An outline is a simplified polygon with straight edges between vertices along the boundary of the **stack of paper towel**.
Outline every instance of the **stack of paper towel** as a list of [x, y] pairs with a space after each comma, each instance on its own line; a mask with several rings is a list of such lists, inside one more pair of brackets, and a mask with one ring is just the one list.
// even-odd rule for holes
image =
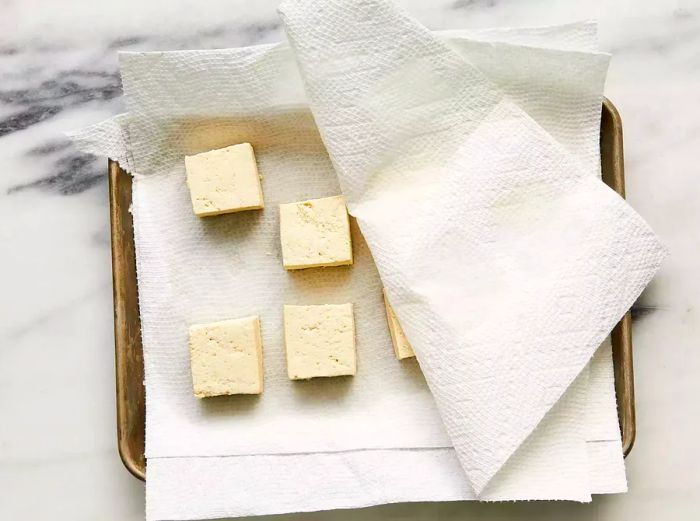
[[[589, 501], [592, 494], [627, 490], [615, 406], [609, 333], [657, 270], [664, 253], [652, 231], [630, 207], [600, 181], [599, 148], [600, 109], [608, 56], [597, 51], [594, 24], [532, 29], [504, 29], [432, 33], [385, 0], [350, 1], [288, 0], [279, 8], [291, 43], [229, 50], [120, 54], [128, 113], [73, 135], [82, 150], [110, 155], [134, 175], [133, 205], [147, 391], [147, 516], [149, 520], [209, 518], [352, 507], [403, 501], [550, 499]], [[260, 399], [233, 397], [204, 403], [191, 396], [186, 330], [189, 323], [254, 313], [262, 316], [267, 388]], [[293, 383], [285, 378], [280, 305], [312, 301], [356, 303], [359, 373], [351, 381]], [[313, 278], [280, 270], [276, 252], [276, 203], [334, 194], [341, 188], [355, 219], [356, 266]], [[234, 214], [205, 224], [191, 215], [184, 177], [184, 155], [243, 141], [253, 143], [260, 165], [268, 210], [262, 215]], [[382, 308], [384, 286], [421, 365], [393, 360]]]

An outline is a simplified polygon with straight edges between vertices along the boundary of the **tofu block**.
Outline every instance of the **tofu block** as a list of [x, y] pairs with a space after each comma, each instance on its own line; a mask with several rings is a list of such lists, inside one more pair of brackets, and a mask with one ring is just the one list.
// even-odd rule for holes
[[336, 196], [280, 205], [280, 232], [284, 267], [289, 270], [326, 266], [350, 265], [353, 261], [349, 219], [344, 198], [340, 196]]
[[356, 374], [356, 362], [353, 308], [352, 304], [320, 305], [306, 306], [284, 305], [285, 342], [287, 356], [288, 376], [293, 380]]
[[248, 142], [185, 157], [187, 183], [189, 188], [194, 212], [197, 216], [202, 217], [262, 208], [264, 204], [259, 174], [252, 146]]
[[263, 389], [263, 375], [262, 346], [259, 316], [249, 317], [191, 326], [189, 331], [191, 362], [194, 395], [199, 398], [223, 395], [242, 394], [261, 394]]
[[396, 315], [387, 298], [386, 293], [384, 293], [384, 298], [389, 329], [391, 337], [396, 358], [400, 360], [406, 358], [415, 357], [415, 354], [405, 335]]

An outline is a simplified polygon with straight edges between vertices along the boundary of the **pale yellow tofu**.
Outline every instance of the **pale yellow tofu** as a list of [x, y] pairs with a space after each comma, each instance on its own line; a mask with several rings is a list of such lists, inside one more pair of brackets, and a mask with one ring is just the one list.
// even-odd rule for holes
[[356, 357], [353, 307], [351, 303], [340, 305], [320, 305], [306, 306], [284, 305], [285, 340], [289, 378], [293, 380], [356, 374]]
[[249, 142], [185, 157], [187, 183], [189, 188], [194, 212], [197, 216], [203, 217], [254, 209], [260, 209], [264, 207], [262, 188], [253, 149]]
[[387, 319], [390, 333], [396, 358], [400, 360], [406, 358], [415, 357], [415, 354], [405, 335], [396, 315], [387, 298], [386, 293], [384, 293], [384, 298], [386, 309]]
[[262, 344], [259, 319], [256, 315], [248, 317], [190, 326], [190, 343], [191, 365], [194, 395], [198, 398], [223, 395], [242, 394], [261, 394], [263, 389], [263, 371]]
[[344, 198], [340, 196], [336, 196], [280, 205], [280, 232], [284, 268], [290, 270], [326, 266], [351, 265], [353, 261], [349, 219]]

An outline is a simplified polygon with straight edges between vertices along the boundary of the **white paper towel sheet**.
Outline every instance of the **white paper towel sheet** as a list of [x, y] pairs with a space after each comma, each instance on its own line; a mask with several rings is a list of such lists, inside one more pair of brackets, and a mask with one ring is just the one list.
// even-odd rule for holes
[[[475, 496], [469, 491], [469, 485], [453, 450], [449, 448], [415, 450], [377, 450], [297, 455], [239, 456], [228, 458], [159, 458], [149, 461], [149, 482], [147, 488], [147, 519], [172, 520], [209, 519], [315, 510], [358, 508], [382, 504], [405, 502], [474, 500]], [[614, 463], [620, 451], [618, 442], [600, 442], [588, 445], [591, 491], [595, 493], [624, 492], [624, 467]], [[520, 490], [527, 494], [529, 485], [526, 481]], [[552, 492], [562, 483], [555, 483]]]
[[[403, 502], [476, 500], [452, 448], [398, 449], [361, 450], [327, 453], [241, 456], [206, 458], [153, 458], [148, 461], [147, 519], [168, 520], [218, 518], [344, 508], [357, 508], [380, 504]], [[607, 340], [597, 352], [591, 363], [587, 397], [588, 401], [586, 461], [579, 467], [586, 470], [591, 494], [623, 493], [627, 488], [616, 415], [610, 344]], [[538, 452], [530, 451], [538, 463], [533, 467], [523, 466], [511, 476], [513, 490], [504, 489], [511, 499], [530, 499], [560, 497], [576, 499], [572, 493], [586, 477], [576, 472], [563, 472], [552, 481], [550, 464], [556, 465], [557, 456], [544, 447]], [[548, 430], [540, 425], [540, 433]], [[588, 500], [585, 494], [578, 499]]]
[[[134, 206], [148, 397], [147, 457], [197, 456], [378, 448], [450, 446], [430, 396], [414, 361], [397, 364], [393, 357], [384, 317], [380, 281], [365, 242], [354, 227], [355, 265], [351, 268], [320, 269], [289, 273], [280, 266], [277, 203], [330, 195], [340, 190], [311, 116], [299, 106], [305, 101], [287, 48], [269, 47], [223, 51], [122, 54], [122, 71], [132, 123], [126, 128], [132, 145], [130, 154], [113, 154], [135, 163]], [[187, 341], [187, 324], [249, 314], [261, 314], [265, 351], [266, 381], [265, 399], [238, 397], [200, 401], [191, 395]], [[356, 306], [360, 378], [348, 380], [287, 381], [284, 365], [281, 303], [355, 302]], [[201, 220], [191, 214], [182, 161], [183, 155], [241, 141], [251, 141], [256, 148], [268, 210]], [[548, 124], [557, 112], [569, 110], [571, 95], [587, 103], [565, 128], [578, 128], [590, 138], [581, 146], [571, 145], [572, 150], [598, 163], [597, 132], [602, 85], [607, 61], [606, 55], [582, 54], [581, 75], [591, 82], [573, 82], [553, 64], [540, 70], [514, 66], [511, 73], [537, 80], [543, 75], [551, 80], [545, 92], [550, 108], [524, 90], [514, 92]], [[449, 40], [469, 50], [463, 36]], [[590, 25], [582, 25], [571, 32], [590, 31]], [[537, 55], [557, 51], [529, 49]], [[571, 61], [571, 53], [562, 53], [560, 60]], [[208, 71], [200, 77], [191, 71]], [[550, 125], [554, 134], [560, 126]]]
[[[362, 507], [380, 504], [402, 502], [476, 500], [452, 448], [398, 449], [344, 451], [328, 453], [241, 456], [206, 458], [149, 458], [147, 490], [147, 518], [162, 520], [218, 518], [315, 510]], [[499, 485], [500, 491], [483, 499], [546, 499], [554, 497], [587, 500], [586, 494], [580, 494], [580, 482], [588, 479], [590, 494], [626, 492], [626, 482], [615, 409], [610, 342], [606, 341], [597, 352], [591, 364], [586, 397], [588, 401], [586, 461], [577, 461], [578, 466], [567, 467], [553, 479], [551, 473], [561, 455], [555, 451], [567, 445], [560, 442], [570, 433], [556, 432], [558, 442], [551, 452], [549, 436], [554, 435], [546, 420], [538, 429], [539, 434], [530, 439], [524, 452], [532, 460], [519, 462]], [[572, 410], [574, 395], [558, 403], [556, 407]], [[570, 388], [580, 402], [583, 396], [581, 386]]]
[[[338, 193], [337, 180], [305, 102], [304, 92], [288, 48], [267, 45], [250, 49], [121, 55], [129, 115], [95, 127], [74, 137], [83, 149], [116, 157], [135, 174], [134, 209], [147, 388], [148, 519], [203, 518], [355, 506], [407, 500], [472, 499], [474, 495], [459, 466], [416, 362], [397, 362], [393, 357], [382, 308], [381, 283], [365, 243], [354, 227], [356, 263], [354, 267], [289, 274], [282, 269], [278, 249], [276, 203]], [[483, 31], [443, 36], [460, 55], [474, 55], [486, 72], [490, 70], [504, 90], [588, 169], [594, 178], [598, 168], [597, 141], [601, 95], [608, 56], [569, 50], [594, 48], [594, 25], [581, 24], [560, 28]], [[591, 492], [619, 492], [626, 488], [616, 420], [609, 347], [601, 348], [601, 362], [582, 372], [579, 384], [573, 386], [508, 463], [513, 471], [503, 472], [482, 495], [483, 499], [548, 498], [588, 500]], [[233, 397], [198, 402], [191, 395], [186, 340], [187, 324], [252, 313], [261, 314], [264, 339], [266, 390], [262, 397]], [[358, 329], [359, 373], [352, 379], [290, 383], [286, 380], [281, 330], [282, 303], [339, 302], [355, 301]], [[242, 141], [252, 141], [260, 164], [267, 207], [265, 213], [250, 212], [201, 221], [191, 215], [181, 159], [186, 154]], [[431, 478], [419, 488], [409, 467]], [[493, 63], [499, 52], [513, 60], [511, 67]], [[298, 488], [303, 483], [328, 493], [304, 494]], [[386, 476], [383, 488], [376, 490], [374, 476]], [[182, 494], [186, 485], [201, 489], [198, 494]], [[544, 466], [521, 465], [522, 461], [547, 462]], [[533, 98], [530, 87], [534, 83], [542, 87]], [[350, 488], [345, 482], [350, 474], [356, 482]], [[519, 37], [531, 47], [516, 46]], [[483, 43], [501, 39], [505, 44]], [[565, 122], [555, 116], [566, 112]]]
[[[520, 447], [587, 364], [598, 346], [652, 278], [665, 254], [656, 236], [636, 212], [592, 173], [591, 166], [571, 152], [468, 59], [453, 50], [387, 0], [341, 3], [316, 0], [288, 0], [279, 9], [309, 97], [310, 106], [348, 202], [370, 248], [390, 300], [417, 355], [463, 469], [478, 497], [486, 497], [493, 485], [513, 473], [512, 460], [520, 457]], [[540, 82], [529, 85], [531, 95], [539, 99], [543, 87]], [[570, 121], [558, 119], [564, 128]]]

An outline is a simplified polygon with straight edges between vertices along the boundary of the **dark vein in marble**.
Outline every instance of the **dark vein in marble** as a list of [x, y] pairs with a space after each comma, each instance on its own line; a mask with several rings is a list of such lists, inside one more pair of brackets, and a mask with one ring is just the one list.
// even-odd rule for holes
[[277, 30], [281, 27], [281, 22], [277, 21], [271, 21], [273, 22], [261, 23], [256, 23], [250, 24], [243, 26], [242, 31], [246, 36], [254, 40], [258, 40], [268, 34]]
[[9, 46], [0, 46], [0, 55], [5, 56], [10, 56], [15, 55], [19, 53], [19, 49], [17, 47]]
[[243, 25], [225, 24], [206, 29], [191, 35], [180, 35], [176, 37], [160, 36], [147, 37], [142, 35], [119, 38], [112, 41], [107, 45], [107, 50], [116, 50], [137, 47], [141, 51], [164, 50], [201, 49], [224, 48], [248, 45], [253, 45], [281, 29], [281, 23], [276, 21], [261, 23], [252, 23]]
[[0, 122], [0, 137], [29, 127], [52, 117], [61, 112], [62, 107], [58, 105], [36, 105], [4, 118]]
[[646, 317], [661, 309], [656, 306], [640, 304], [641, 303], [636, 303], [631, 307], [631, 312], [632, 320], [635, 321]]
[[115, 98], [121, 94], [121, 83], [117, 72], [71, 70], [58, 72], [53, 78], [44, 81], [34, 88], [0, 90], [0, 101], [7, 106], [18, 110], [12, 114], [0, 120], [0, 137], [7, 134], [25, 129], [52, 117], [58, 114], [65, 109], [96, 100], [106, 101]]
[[224, 47], [229, 47], [234, 41], [239, 45], [253, 45], [271, 33], [273, 33], [281, 28], [281, 24], [278, 20], [265, 23], [254, 23], [238, 26], [223, 25], [206, 30], [199, 33], [193, 38], [197, 40], [210, 39], [219, 40]]
[[56, 140], [55, 141], [51, 141], [39, 146], [29, 149], [26, 153], [26, 155], [37, 157], [52, 155], [58, 152], [64, 151], [72, 146], [69, 140]]
[[58, 78], [73, 77], [96, 78], [104, 78], [112, 80], [115, 80], [120, 83], [119, 76], [118, 72], [112, 72], [92, 70], [69, 70], [65, 71], [61, 71], [55, 76]]
[[52, 168], [53, 174], [49, 176], [27, 183], [11, 186], [7, 191], [8, 195], [32, 189], [42, 189], [66, 195], [75, 195], [86, 191], [106, 179], [103, 168], [98, 168], [98, 159], [92, 156], [80, 154], [71, 154], [57, 160]]
[[451, 6], [454, 9], [487, 8], [492, 8], [497, 4], [497, 0], [455, 0]]
[[119, 49], [124, 47], [128, 47], [144, 43], [147, 39], [141, 36], [135, 36], [131, 37], [118, 38], [114, 40], [108, 45], [108, 49], [113, 50]]
[[[121, 87], [118, 75], [114, 73], [105, 73], [99, 72], [87, 73], [83, 71], [63, 71], [54, 78], [43, 82], [36, 88], [30, 89], [20, 89], [0, 91], [0, 100], [8, 104], [25, 105], [36, 103], [45, 103], [51, 101], [60, 101], [72, 105], [95, 99], [109, 100], [115, 97], [121, 93]], [[85, 76], [107, 79], [108, 81], [98, 85], [86, 85], [77, 80]]]

